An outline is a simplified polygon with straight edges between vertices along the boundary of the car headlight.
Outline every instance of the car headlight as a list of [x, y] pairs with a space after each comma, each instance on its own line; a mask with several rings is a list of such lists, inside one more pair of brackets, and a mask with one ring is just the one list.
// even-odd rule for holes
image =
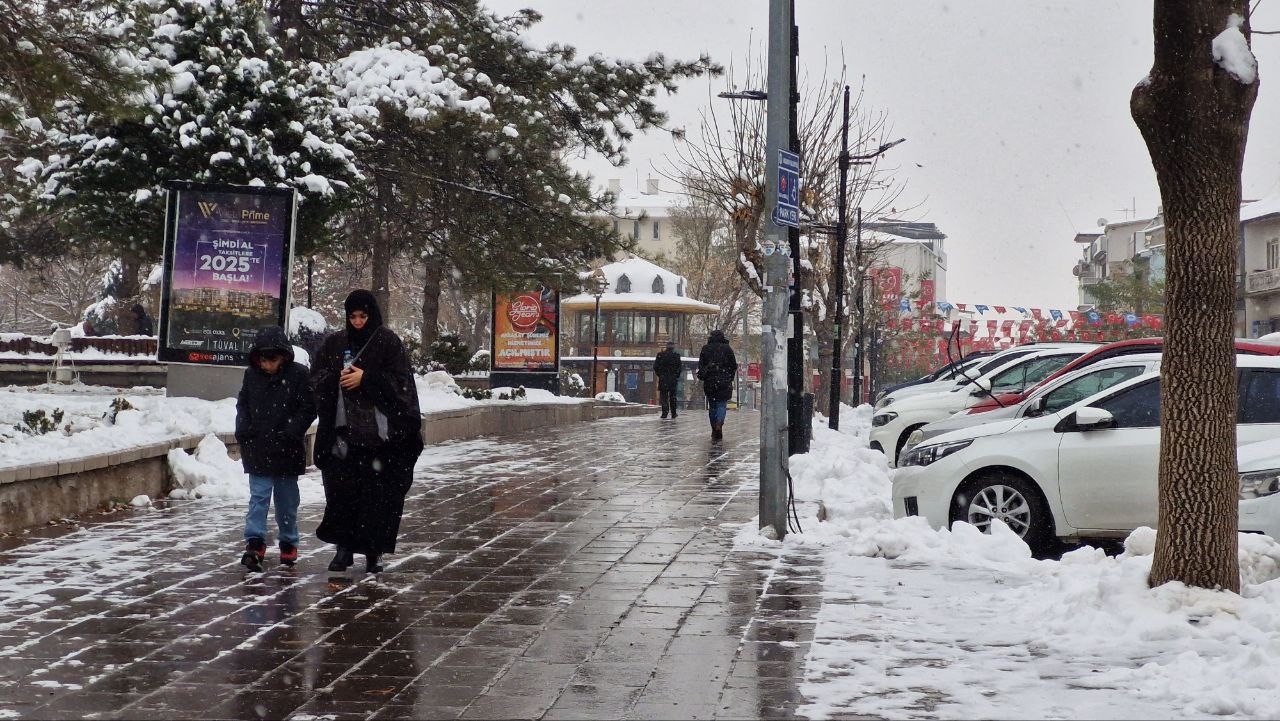
[[927, 466], [972, 444], [973, 439], [921, 446], [912, 449], [904, 455], [900, 465], [907, 466]]
[[905, 442], [903, 450], [904, 452], [908, 452], [924, 440], [924, 434], [922, 428], [917, 428], [910, 434]]
[[1280, 469], [1267, 470], [1240, 474], [1239, 479], [1240, 488], [1239, 495], [1241, 500], [1264, 497], [1280, 492]]
[[896, 412], [887, 412], [874, 415], [872, 419], [872, 426], [877, 427], [884, 426], [899, 416]]

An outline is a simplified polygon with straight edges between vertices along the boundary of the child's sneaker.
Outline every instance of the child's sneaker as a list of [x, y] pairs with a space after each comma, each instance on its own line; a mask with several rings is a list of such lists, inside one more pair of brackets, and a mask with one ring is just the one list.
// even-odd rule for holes
[[298, 558], [298, 547], [287, 543], [280, 543], [280, 549], [279, 560], [281, 564], [288, 566], [293, 566], [296, 562]]
[[263, 561], [265, 557], [266, 546], [263, 540], [254, 538], [249, 540], [246, 544], [246, 549], [241, 559], [241, 564], [251, 571], [258, 572], [263, 571]]

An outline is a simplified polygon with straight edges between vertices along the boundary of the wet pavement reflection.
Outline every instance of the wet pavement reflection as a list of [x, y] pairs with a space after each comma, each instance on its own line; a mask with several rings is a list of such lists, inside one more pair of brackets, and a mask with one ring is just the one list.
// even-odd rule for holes
[[13, 570], [0, 584], [0, 718], [401, 719], [436, 718], [787, 718], [804, 701], [798, 690], [821, 596], [821, 564], [816, 557], [733, 551], [733, 536], [756, 512], [758, 414], [731, 412], [722, 442], [711, 442], [705, 421], [695, 412], [676, 420], [617, 419], [441, 446], [419, 468], [406, 507], [399, 549], [379, 575], [327, 572], [328, 550], [309, 538], [323, 510], [318, 504], [302, 506], [303, 557], [297, 566], [248, 575], [237, 563], [243, 510], [233, 502], [173, 501], [159, 511], [118, 513], [74, 528], [52, 527], [0, 542], [0, 563]]

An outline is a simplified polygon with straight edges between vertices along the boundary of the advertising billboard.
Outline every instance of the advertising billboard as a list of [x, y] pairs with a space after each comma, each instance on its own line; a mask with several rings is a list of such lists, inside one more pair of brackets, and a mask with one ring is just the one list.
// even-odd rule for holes
[[538, 289], [510, 294], [495, 294], [493, 298], [492, 330], [493, 346], [491, 365], [493, 371], [533, 373], [558, 373], [559, 299], [557, 291], [540, 286]]
[[285, 325], [293, 247], [296, 194], [292, 189], [175, 183], [169, 187], [164, 244], [164, 280], [160, 312], [158, 361], [202, 365], [247, 365], [248, 352], [261, 325]]

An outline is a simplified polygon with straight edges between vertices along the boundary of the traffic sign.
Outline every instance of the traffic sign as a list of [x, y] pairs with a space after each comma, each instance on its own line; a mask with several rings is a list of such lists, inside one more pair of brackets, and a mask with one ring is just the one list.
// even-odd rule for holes
[[799, 228], [799, 187], [800, 159], [799, 155], [785, 150], [779, 150], [778, 175], [778, 181], [775, 206], [772, 216], [773, 222], [780, 226]]

